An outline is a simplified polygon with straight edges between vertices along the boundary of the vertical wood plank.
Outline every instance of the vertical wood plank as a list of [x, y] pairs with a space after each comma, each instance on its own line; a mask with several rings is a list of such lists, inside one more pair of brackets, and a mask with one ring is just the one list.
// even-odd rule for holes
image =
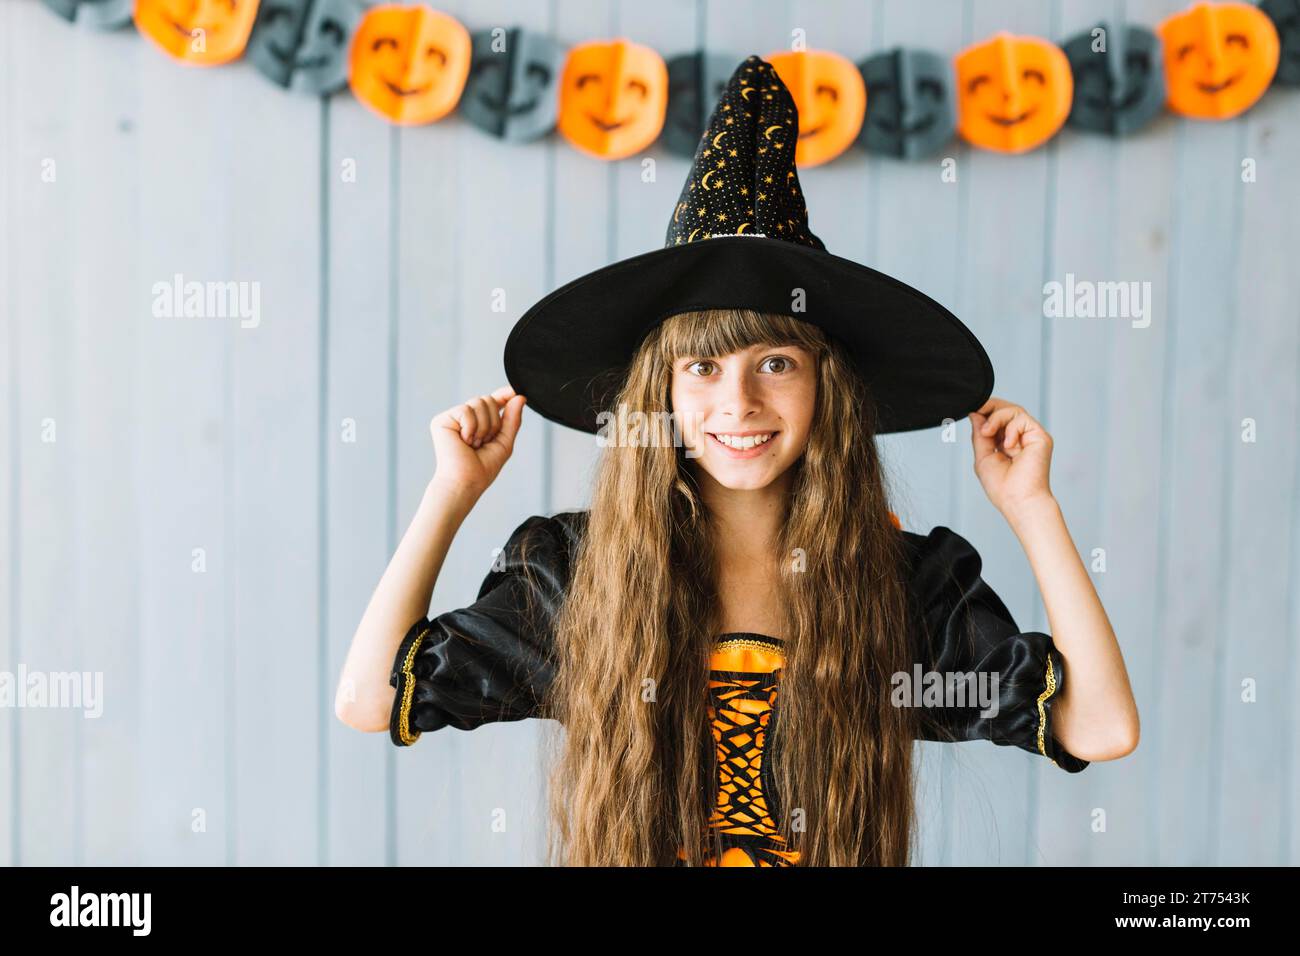
[[142, 838], [140, 862], [151, 865], [234, 863], [238, 829], [233, 745], [236, 714], [232, 612], [236, 569], [230, 520], [233, 446], [240, 440], [231, 423], [232, 360], [238, 319], [153, 314], [154, 284], [224, 282], [233, 278], [231, 207], [240, 185], [234, 180], [228, 131], [236, 123], [233, 78], [228, 70], [185, 69], [150, 46], [142, 45], [139, 54], [139, 178], [148, 185], [139, 195], [139, 231], [134, 237], [140, 281], [127, 309], [141, 329], [131, 371], [137, 392], [133, 465], [144, 510], [140, 524], [139, 643], [141, 798], [134, 808]]
[[[1100, 317], [1047, 315], [1045, 289], [1050, 282], [1070, 290], [1072, 281], [1098, 283], [1137, 281], [1113, 259], [1113, 248], [1105, 238], [1115, 230], [1115, 180], [1118, 155], [1114, 139], [1065, 127], [1054, 138], [1050, 190], [1045, 206], [1048, 222], [1037, 319], [1042, 329], [1043, 382], [1038, 396], [1020, 399], [1054, 438], [1051, 485], [1085, 565], [1091, 567], [1093, 549], [1101, 546], [1100, 472], [1092, 465], [1106, 459], [1107, 432], [1104, 407], [1094, 402], [1081, 402], [1078, 397], [1107, 389], [1110, 350], [1117, 338], [1121, 344], [1139, 332], [1125, 316]], [[1105, 765], [1092, 766], [1084, 776], [1067, 775], [1044, 760], [1031, 781], [1031, 809], [1035, 815], [1027, 822], [1036, 837], [1027, 862], [1059, 863], [1087, 857], [1096, 839], [1089, 814], [1098, 778], [1107, 774]], [[1060, 44], [1104, 18], [1117, 30], [1118, 3], [1088, 4], [1066, 1], [1049, 38]], [[1020, 622], [1022, 628], [1052, 632], [1036, 592], [1033, 613]], [[1114, 812], [1115, 824], [1132, 823], [1133, 816]], [[1096, 586], [1105, 576], [1092, 574]], [[1109, 841], [1123, 838], [1111, 833]]]
[[[552, 183], [551, 272], [547, 277], [550, 290], [616, 260], [617, 208], [615, 193], [618, 173], [617, 164], [590, 157], [570, 145], [557, 131], [554, 135]], [[548, 480], [551, 491], [550, 509], [554, 511], [588, 508], [598, 449], [592, 436], [549, 422], [543, 422], [550, 459]], [[553, 0], [554, 32], [567, 49], [582, 43], [618, 37], [618, 5], [596, 8], [577, 0]]]
[[[1300, 463], [1297, 453], [1300, 418], [1297, 365], [1300, 348], [1300, 274], [1295, 267], [1295, 250], [1300, 247], [1300, 195], [1287, 164], [1300, 145], [1300, 91], [1275, 86], [1239, 122], [1243, 150], [1222, 173], [1240, 203], [1239, 236], [1233, 272], [1221, 271], [1219, 280], [1235, 299], [1231, 313], [1219, 316], [1219, 348], [1229, 368], [1222, 429], [1223, 457], [1229, 470], [1223, 503], [1222, 614], [1212, 696], [1220, 702], [1220, 719], [1208, 744], [1218, 778], [1210, 824], [1213, 862], [1218, 865], [1285, 865], [1296, 862], [1293, 844], [1296, 790], [1285, 769], [1295, 765], [1294, 661], [1300, 630], [1295, 619], [1294, 561]], [[1247, 418], [1258, 431], [1252, 442], [1243, 440]], [[1243, 181], [1245, 163], [1253, 164], [1254, 182]]]
[[[20, 338], [15, 314], [16, 284], [13, 279], [11, 229], [0, 229], [0, 340], [5, 344], [0, 359], [0, 417], [6, 432], [0, 442], [0, 551], [7, 564], [0, 577], [0, 659], [6, 668], [12, 667], [18, 656], [20, 538], [16, 521], [21, 507], [17, 474], [20, 458], [20, 402], [17, 373]], [[17, 222], [18, 135], [14, 104], [16, 85], [14, 81], [16, 38], [15, 4], [0, 5], [0, 48], [5, 53], [0, 68], [0, 127], [7, 132], [0, 146], [0, 223]], [[19, 850], [18, 749], [16, 743], [19, 724], [13, 712], [0, 712], [0, 860], [15, 866]]]
[[[1106, 177], [1100, 182], [1087, 181], [1072, 156], [1073, 144], [1059, 153], [1062, 165], [1055, 218], [1058, 254], [1052, 278], [1063, 282], [1068, 270], [1088, 279], [1058, 251], [1067, 248], [1073, 257], [1090, 256], [1106, 279], [1151, 284], [1147, 319], [1054, 319], [1053, 386], [1049, 401], [1055, 437], [1066, 436], [1071, 452], [1063, 457], [1058, 443], [1052, 478], [1074, 537], [1116, 633], [1138, 704], [1144, 739], [1137, 751], [1119, 764], [1093, 763], [1079, 783], [1046, 777], [1053, 787], [1044, 793], [1043, 806], [1062, 806], [1073, 820], [1098, 808], [1105, 812], [1105, 830], [1057, 827], [1053, 836], [1040, 817], [1040, 841], [1058, 846], [1067, 857], [1102, 865], [1130, 865], [1150, 860], [1157, 828], [1149, 791], [1159, 766], [1148, 731], [1158, 675], [1154, 634], [1162, 542], [1158, 516], [1165, 479], [1162, 450], [1168, 425], [1162, 405], [1168, 339], [1179, 320], [1171, 305], [1168, 281], [1171, 254], [1168, 229], [1178, 195], [1175, 179], [1179, 123], [1165, 112], [1137, 134], [1105, 141], [1107, 155], [1096, 160]], [[1104, 363], [1089, 375], [1078, 375], [1076, 348], [1063, 331], [1092, 324], [1105, 327]], [[1112, 19], [1152, 28], [1181, 5], [1174, 0], [1139, 0], [1118, 6]], [[1092, 251], [1069, 245], [1071, 235], [1101, 214], [1109, 218], [1109, 229], [1089, 240], [1100, 248]], [[1076, 3], [1068, 13], [1079, 18], [1062, 36], [1091, 26], [1089, 5]], [[1106, 571], [1092, 573], [1094, 548], [1104, 549]]]
[[[968, 178], [968, 225], [960, 278], [959, 316], [986, 347], [995, 371], [994, 394], [1037, 410], [1043, 382], [1041, 308], [1046, 206], [1050, 193], [1056, 145], [1054, 140], [1026, 154], [1012, 155], [972, 149], [961, 172]], [[1035, 756], [973, 741], [953, 751], [959, 776], [974, 785], [953, 788], [953, 864], [1025, 864], [1031, 860], [1031, 837], [1025, 821], [1032, 808], [1029, 787]], [[973, 543], [982, 556], [984, 577], [1001, 596], [1021, 628], [1026, 630], [1035, 593], [1026, 558], [1012, 533], [969, 470], [958, 484], [952, 527]], [[970, 6], [971, 42], [978, 43], [1000, 30], [1052, 38], [1050, 10], [1041, 3], [1003, 0]], [[970, 463], [969, 426], [962, 426], [959, 433], [966, 437], [962, 458]]]
[[235, 755], [234, 782], [239, 818], [235, 855], [240, 864], [279, 865], [318, 858], [319, 771], [326, 715], [332, 713], [319, 685], [318, 502], [320, 263], [320, 108], [313, 99], [275, 88], [246, 61], [229, 67], [235, 108], [234, 149], [231, 157], [230, 278], [258, 285], [260, 316], [241, 319], [234, 328], [228, 422], [232, 440], [228, 453], [234, 581], [231, 615], [236, 710], [232, 717]]
[[[60, 50], [69, 58], [75, 44], [58, 21], [38, 5], [26, 5], [10, 13], [19, 39], [13, 51], [13, 73], [35, 92], [17, 96], [11, 113], [14, 133], [11, 171], [15, 220], [23, 225], [22, 240], [12, 247], [12, 275], [20, 278], [12, 292], [13, 321], [16, 327], [15, 408], [15, 480], [21, 508], [14, 516], [17, 621], [6, 668], [17, 673], [22, 668], [53, 683], [57, 673], [82, 671], [87, 640], [70, 605], [80, 571], [75, 522], [77, 463], [84, 451], [85, 433], [77, 419], [77, 383], [63, 346], [76, 334], [76, 294], [67, 278], [68, 244], [77, 226], [74, 184], [78, 170], [72, 119], [59, 105], [72, 97], [72, 75], [48, 50]], [[85, 859], [80, 817], [84, 720], [79, 711], [49, 701], [5, 714], [13, 722], [16, 816], [14, 859], [20, 865], [76, 865]]]
[[1222, 663], [1225, 645], [1234, 623], [1226, 615], [1230, 529], [1227, 524], [1233, 457], [1225, 451], [1225, 442], [1237, 442], [1240, 416], [1229, 403], [1230, 359], [1239, 310], [1234, 283], [1226, 280], [1238, 269], [1244, 193], [1239, 167], [1246, 141], [1244, 124], [1179, 119], [1176, 170], [1177, 195], [1197, 199], [1176, 204], [1171, 221], [1169, 306], [1172, 317], [1164, 355], [1169, 371], [1163, 387], [1163, 482], [1160, 513], [1162, 561], [1156, 599], [1156, 696], [1148, 712], [1149, 743], [1158, 769], [1151, 793], [1161, 810], [1154, 823], [1158, 837], [1151, 862], [1159, 864], [1212, 865], [1218, 862], [1214, 827], [1219, 817], [1221, 771], [1219, 735], [1230, 704], [1223, 691]]
[[126, 238], [137, 234], [140, 156], [136, 132], [139, 98], [139, 39], [124, 32], [105, 34], [58, 24], [71, 48], [72, 95], [56, 107], [68, 115], [75, 144], [67, 182], [76, 212], [76, 226], [66, 238], [66, 259], [74, 292], [74, 334], [64, 345], [64, 360], [73, 371], [78, 439], [74, 513], [77, 554], [74, 609], [85, 637], [81, 670], [103, 676], [102, 717], [80, 721], [83, 787], [78, 811], [86, 861], [130, 865], [138, 859], [140, 840], [137, 818], [122, 809], [139, 803], [141, 782], [138, 650], [138, 533], [141, 511], [132, 459], [137, 398], [129, 371], [141, 347], [141, 332], [151, 316], [134, 308], [143, 279], [139, 272], [136, 246]]
[[[401, 514], [411, 515], [435, 467], [428, 427], [431, 416], [454, 404], [507, 384], [501, 353], [514, 320], [543, 293], [549, 146], [545, 139], [525, 144], [499, 142], [454, 113], [427, 131], [404, 132], [401, 144], [399, 447], [401, 451]], [[541, 833], [540, 725], [530, 721], [489, 725], [467, 734], [450, 729], [422, 740], [422, 761], [403, 760], [399, 775], [403, 826], [420, 840], [410, 850], [451, 862], [474, 861], [502, 865], [536, 862]], [[527, 411], [512, 458], [461, 529], [445, 564], [434, 595], [434, 613], [470, 604], [493, 561], [494, 552], [526, 517], [548, 510], [543, 482], [544, 434], [538, 419]], [[518, 26], [549, 33], [547, 11], [498, 2], [443, 6], [471, 30]], [[440, 794], [442, 811], [429, 813], [430, 793]]]
[[[327, 253], [325, 390], [327, 411], [320, 427], [325, 449], [326, 628], [329, 653], [328, 670], [331, 699], [354, 632], [395, 546], [390, 525], [391, 403], [390, 333], [393, 289], [391, 282], [393, 183], [391, 172], [394, 136], [387, 125], [345, 91], [331, 98], [328, 108], [328, 139], [324, 167], [326, 206], [323, 223]], [[395, 862], [395, 827], [389, 816], [394, 755], [386, 735], [365, 735], [332, 719], [327, 740], [328, 858], [331, 864], [376, 865]]]
[[[412, 516], [435, 466], [428, 427], [431, 416], [464, 396], [462, 325], [459, 321], [463, 292], [458, 283], [460, 262], [474, 248], [461, 240], [466, 215], [476, 206], [458, 201], [467, 181], [457, 146], [463, 124], [454, 113], [431, 125], [397, 130], [395, 142], [392, 274], [395, 279], [391, 361], [395, 459], [392, 489], [398, 538]], [[463, 774], [474, 763], [476, 738], [445, 732], [421, 740], [418, 762], [415, 749], [397, 752], [395, 804], [398, 834], [397, 863], [454, 863], [465, 859], [461, 851], [468, 810], [461, 802]], [[477, 590], [464, 552], [475, 550], [476, 525], [484, 513], [479, 509], [462, 528], [442, 568], [432, 602], [440, 610], [470, 604], [465, 595]], [[461, 5], [443, 3], [440, 10], [466, 22]]]
[[[913, 161], [873, 155], [866, 170], [872, 206], [869, 217], [868, 258], [865, 263], [914, 286], [963, 318], [958, 302], [958, 276], [966, 240], [962, 204], [967, 188], [967, 146], [955, 136], [934, 157]], [[879, 437], [892, 506], [906, 530], [925, 533], [936, 524], [950, 523], [956, 485], [974, 478], [968, 470], [967, 432], [960, 421], [951, 427]], [[935, 6], [881, 4], [869, 49], [854, 60], [898, 47], [932, 51], [947, 60], [968, 41], [961, 0], [944, 0]], [[919, 763], [916, 808], [918, 816], [918, 864], [943, 865], [950, 860], [950, 821], [944, 796], [959, 785], [950, 744], [919, 741], [916, 753]], [[945, 168], [957, 169], [956, 182], [943, 178]], [[949, 87], [956, 94], [949, 66]]]

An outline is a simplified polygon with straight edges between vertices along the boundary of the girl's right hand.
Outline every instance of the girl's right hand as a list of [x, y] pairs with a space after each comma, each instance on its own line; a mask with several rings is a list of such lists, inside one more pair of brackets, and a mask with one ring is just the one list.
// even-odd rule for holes
[[500, 387], [489, 395], [482, 395], [450, 408], [435, 417], [430, 425], [436, 457], [435, 481], [463, 488], [480, 496], [493, 482], [512, 453], [514, 441], [520, 427], [526, 397], [516, 394], [510, 385]]

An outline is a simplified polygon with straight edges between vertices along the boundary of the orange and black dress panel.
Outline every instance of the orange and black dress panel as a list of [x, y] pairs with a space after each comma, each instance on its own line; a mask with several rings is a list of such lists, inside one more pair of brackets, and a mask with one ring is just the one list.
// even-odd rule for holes
[[[720, 859], [710, 856], [705, 865], [738, 866], [792, 866], [798, 861], [799, 852], [787, 849], [775, 820], [776, 806], [764, 760], [765, 746], [775, 717], [778, 683], [784, 660], [781, 641], [770, 636], [747, 633], [721, 634], [711, 657], [708, 708], [715, 744], [719, 794], [708, 826], [716, 832], [723, 848]], [[685, 851], [679, 851], [679, 861], [685, 858]]]

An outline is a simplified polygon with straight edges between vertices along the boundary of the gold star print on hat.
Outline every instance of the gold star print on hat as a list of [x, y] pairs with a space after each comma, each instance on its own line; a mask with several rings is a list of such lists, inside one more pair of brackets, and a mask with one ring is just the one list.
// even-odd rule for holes
[[667, 230], [666, 247], [722, 236], [763, 236], [824, 249], [823, 243], [809, 230], [807, 210], [794, 162], [799, 128], [796, 104], [772, 64], [753, 54], [737, 67], [717, 104], [697, 147], [690, 176], [685, 184]]

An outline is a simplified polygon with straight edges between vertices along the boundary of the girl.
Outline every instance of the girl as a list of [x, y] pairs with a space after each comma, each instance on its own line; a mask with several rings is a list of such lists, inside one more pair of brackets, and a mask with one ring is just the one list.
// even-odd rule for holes
[[[410, 746], [425, 731], [534, 717], [555, 718], [565, 730], [550, 779], [551, 861], [568, 865], [907, 865], [913, 844], [913, 740], [989, 740], [1041, 754], [1068, 772], [1130, 753], [1138, 740], [1138, 716], [1117, 642], [1049, 488], [1050, 436], [1023, 408], [990, 396], [986, 355], [955, 316], [895, 280], [825, 252], [806, 226], [791, 155], [777, 160], [765, 130], [798, 135], [791, 102], [770, 65], [752, 56], [738, 68], [704, 136], [663, 250], [607, 267], [557, 290], [523, 316], [506, 345], [507, 386], [440, 413], [431, 423], [438, 469], [361, 622], [342, 672], [335, 710], [346, 723]], [[970, 415], [977, 477], [1024, 547], [1043, 595], [1053, 633], [1021, 632], [982, 576], [978, 552], [945, 526], [924, 535], [903, 531], [889, 509], [875, 435], [937, 423], [957, 408]], [[425, 618], [437, 575], [457, 528], [513, 452], [525, 402], [550, 419], [600, 434], [604, 446], [589, 510], [531, 517], [514, 531], [472, 606]], [[714, 144], [730, 133], [750, 151], [730, 150], [732, 195], [710, 195]], [[758, 230], [701, 234], [720, 212]], [[863, 300], [908, 320], [897, 329], [860, 313]], [[795, 185], [775, 212], [761, 187], [766, 179]], [[771, 106], [749, 109], [744, 91], [771, 90]], [[789, 292], [812, 290], [813, 309], [790, 309]]]

